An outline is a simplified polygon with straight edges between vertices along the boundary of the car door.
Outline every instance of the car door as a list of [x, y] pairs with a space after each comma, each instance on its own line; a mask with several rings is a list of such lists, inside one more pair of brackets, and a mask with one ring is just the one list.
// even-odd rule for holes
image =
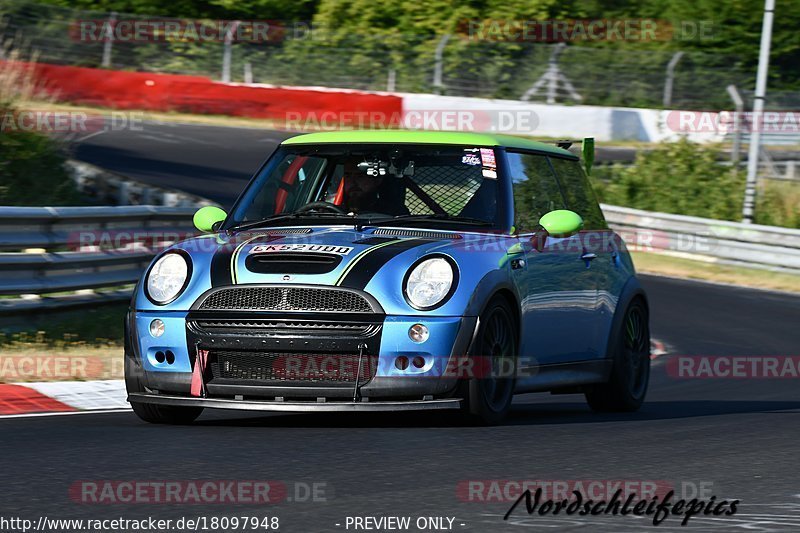
[[596, 299], [595, 283], [581, 258], [580, 237], [562, 238], [547, 237], [543, 248], [537, 248], [532, 241], [539, 228], [539, 219], [548, 212], [566, 207], [566, 201], [552, 167], [544, 154], [508, 151], [506, 158], [514, 195], [515, 227], [525, 259], [523, 267], [511, 270], [521, 296], [522, 328], [520, 352], [520, 365], [527, 366], [585, 360], [591, 356], [593, 324], [590, 315]]
[[614, 235], [609, 229], [590, 183], [579, 161], [549, 156], [550, 160], [565, 196], [567, 208], [577, 213], [583, 218], [584, 228], [580, 235], [578, 244], [585, 268], [582, 279], [585, 284], [584, 290], [594, 291], [594, 301], [591, 308], [587, 328], [591, 342], [589, 349], [592, 358], [604, 357], [617, 296], [622, 288], [614, 286], [619, 277], [615, 272], [619, 267]]

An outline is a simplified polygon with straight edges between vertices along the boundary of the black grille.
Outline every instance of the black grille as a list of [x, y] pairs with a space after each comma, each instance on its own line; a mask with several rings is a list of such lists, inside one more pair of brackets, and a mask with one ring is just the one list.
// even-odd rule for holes
[[193, 322], [193, 328], [204, 333], [217, 333], [243, 335], [274, 336], [285, 336], [310, 335], [324, 337], [369, 337], [380, 331], [380, 323], [351, 323], [339, 321], [335, 322], [308, 320], [280, 320], [234, 319], [198, 319]]
[[209, 366], [213, 379], [228, 380], [239, 382], [255, 382], [262, 386], [355, 386], [357, 373], [360, 385], [364, 385], [372, 379], [377, 369], [378, 357], [363, 355], [359, 371], [359, 354], [337, 354], [333, 353], [321, 354], [273, 353], [242, 351], [212, 351], [209, 356]]
[[211, 294], [201, 303], [199, 310], [244, 310], [333, 312], [368, 313], [373, 311], [371, 305], [363, 296], [349, 291], [329, 288], [285, 287], [254, 287], [239, 286], [219, 290]]

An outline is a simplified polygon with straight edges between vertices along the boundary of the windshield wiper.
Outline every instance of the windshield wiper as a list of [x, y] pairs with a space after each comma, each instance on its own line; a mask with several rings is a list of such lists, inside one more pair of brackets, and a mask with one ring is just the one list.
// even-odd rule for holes
[[485, 220], [469, 217], [456, 216], [447, 214], [440, 214], [437, 213], [433, 214], [401, 215], [395, 217], [366, 222], [365, 225], [372, 226], [380, 226], [391, 225], [392, 223], [403, 222], [432, 221], [442, 222], [483, 226], [494, 226], [492, 222]]
[[274, 215], [261, 220], [231, 227], [226, 231], [242, 231], [267, 226], [273, 223], [291, 219], [299, 219], [308, 217], [313, 218], [345, 218], [354, 219], [352, 215], [342, 213], [326, 212], [310, 212], [305, 212]]

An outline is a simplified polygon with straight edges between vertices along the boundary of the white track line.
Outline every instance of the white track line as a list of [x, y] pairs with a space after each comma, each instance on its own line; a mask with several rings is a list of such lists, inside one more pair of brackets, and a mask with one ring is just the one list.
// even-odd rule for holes
[[131, 408], [119, 408], [117, 409], [97, 410], [75, 411], [62, 412], [40, 413], [15, 414], [13, 415], [0, 415], [0, 419], [28, 418], [75, 415], [107, 414], [114, 413], [130, 412]]

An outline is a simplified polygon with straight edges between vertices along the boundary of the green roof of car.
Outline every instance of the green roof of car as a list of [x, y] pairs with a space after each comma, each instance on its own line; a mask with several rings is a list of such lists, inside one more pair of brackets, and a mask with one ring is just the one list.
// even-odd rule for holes
[[575, 155], [554, 145], [513, 136], [483, 133], [410, 130], [338, 130], [336, 131], [311, 133], [292, 137], [283, 141], [282, 145], [336, 143], [396, 143], [419, 144], [442, 144], [476, 146], [499, 146], [527, 150], [532, 150], [575, 158]]

